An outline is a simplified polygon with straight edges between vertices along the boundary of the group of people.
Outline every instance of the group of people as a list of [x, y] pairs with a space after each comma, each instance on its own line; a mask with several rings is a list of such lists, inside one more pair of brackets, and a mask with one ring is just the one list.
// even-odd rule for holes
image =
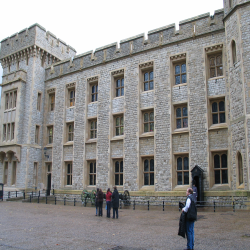
[[[119, 198], [119, 194], [116, 186], [114, 186], [114, 189], [113, 194], [110, 189], [110, 188], [107, 189], [106, 196], [106, 203], [107, 217], [110, 218], [110, 215], [111, 205], [112, 203], [113, 211], [113, 219], [117, 218], [118, 219]], [[97, 215], [102, 216], [103, 214], [103, 206], [104, 194], [101, 188], [97, 188], [95, 203], [96, 209], [96, 217]]]

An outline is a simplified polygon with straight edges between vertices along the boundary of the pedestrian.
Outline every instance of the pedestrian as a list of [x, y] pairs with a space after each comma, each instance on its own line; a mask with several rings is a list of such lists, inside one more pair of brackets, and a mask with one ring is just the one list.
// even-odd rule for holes
[[185, 207], [182, 210], [182, 212], [186, 213], [186, 226], [187, 244], [187, 248], [184, 250], [193, 250], [194, 248], [194, 223], [197, 219], [197, 209], [194, 200], [193, 194], [193, 190], [192, 188], [188, 188], [186, 192], [187, 198]]
[[111, 203], [111, 196], [112, 194], [109, 187], [106, 194], [106, 199], [107, 213], [107, 217], [110, 218]]
[[193, 181], [193, 188], [192, 186], [193, 192], [193, 197], [196, 205], [197, 201], [198, 193], [196, 185], [196, 181], [194, 179]]
[[99, 191], [99, 188], [96, 189], [98, 190], [94, 193], [95, 197], [95, 201], [96, 213], [96, 217], [98, 214], [98, 206], [99, 208], [98, 202], [97, 195]]
[[116, 186], [114, 186], [114, 192], [112, 193], [112, 197], [113, 213], [113, 219], [115, 219], [115, 215], [116, 213], [116, 217], [118, 220], [118, 215], [119, 199], [119, 194]]
[[102, 216], [102, 212], [103, 200], [103, 193], [101, 188], [100, 188], [98, 193], [97, 194], [98, 203], [99, 211], [99, 216]]

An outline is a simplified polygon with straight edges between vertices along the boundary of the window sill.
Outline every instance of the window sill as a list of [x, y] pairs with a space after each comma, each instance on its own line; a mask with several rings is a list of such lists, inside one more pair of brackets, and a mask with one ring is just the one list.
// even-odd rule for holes
[[244, 189], [244, 183], [243, 183], [239, 185], [237, 185], [237, 189], [245, 190]]
[[109, 140], [112, 141], [124, 140], [124, 135], [120, 136], [116, 136]]
[[230, 189], [229, 184], [214, 184], [214, 186], [209, 190], [212, 191], [229, 191]]
[[188, 184], [186, 185], [176, 185], [173, 190], [174, 191], [186, 191], [189, 186], [190, 188], [190, 185]]
[[181, 128], [179, 129], [175, 129], [173, 133], [171, 134], [176, 134], [189, 133], [189, 128]]
[[154, 132], [149, 132], [141, 134], [139, 138], [152, 137], [154, 137]]
[[180, 84], [176, 84], [172, 86], [175, 88], [176, 87], [186, 86], [187, 84], [188, 83], [184, 83]]
[[4, 113], [7, 112], [11, 111], [15, 111], [16, 109], [16, 107], [14, 108], [4, 110]]
[[64, 188], [67, 189], [72, 189], [72, 185], [65, 185]]
[[67, 109], [74, 109], [76, 107], [74, 106], [71, 106], [67, 107]]
[[69, 141], [65, 143], [64, 146], [71, 145], [75, 144], [74, 143], [73, 141]]
[[53, 148], [53, 144], [48, 144], [44, 147], [49, 148]]
[[99, 101], [95, 101], [93, 102], [89, 102], [89, 104], [99, 103], [97, 102]]
[[212, 80], [221, 79], [225, 78], [224, 74], [223, 76], [216, 77], [210, 78], [207, 80]]
[[154, 92], [154, 89], [150, 90], [143, 90], [142, 93], [149, 92]]
[[228, 128], [228, 127], [227, 123], [221, 123], [219, 124], [215, 124], [210, 126], [208, 130], [215, 130]]
[[86, 141], [86, 144], [95, 143], [97, 142], [97, 138], [93, 139], [90, 139]]
[[141, 187], [140, 191], [154, 191], [155, 190], [155, 186], [153, 185], [145, 185]]
[[113, 99], [119, 99], [124, 98], [124, 94], [123, 96], [114, 97]]

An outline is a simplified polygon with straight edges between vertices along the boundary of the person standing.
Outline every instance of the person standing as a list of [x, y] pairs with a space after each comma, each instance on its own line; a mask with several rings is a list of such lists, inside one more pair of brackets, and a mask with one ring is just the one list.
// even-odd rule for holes
[[98, 199], [97, 195], [99, 191], [99, 189], [98, 187], [96, 193], [94, 193], [95, 195], [95, 201], [96, 213], [96, 217], [98, 214], [98, 207], [99, 207], [98, 203]]
[[185, 207], [181, 210], [186, 213], [186, 226], [187, 244], [187, 248], [184, 250], [193, 250], [194, 248], [194, 223], [197, 218], [197, 211], [193, 196], [193, 190], [192, 188], [188, 188], [186, 192], [187, 198]]
[[111, 196], [112, 194], [109, 187], [106, 194], [106, 199], [107, 213], [107, 217], [110, 218], [111, 203]]
[[193, 197], [196, 205], [197, 201], [198, 193], [196, 185], [196, 181], [194, 179], [193, 181], [193, 188], [192, 186], [193, 192]]
[[116, 217], [118, 220], [118, 216], [119, 200], [119, 194], [116, 186], [114, 186], [114, 193], [113, 191], [112, 196], [113, 212], [113, 219], [115, 219], [115, 215], [116, 213]]
[[102, 212], [103, 200], [103, 193], [101, 188], [100, 188], [98, 193], [97, 194], [98, 203], [99, 209], [99, 216], [102, 216]]

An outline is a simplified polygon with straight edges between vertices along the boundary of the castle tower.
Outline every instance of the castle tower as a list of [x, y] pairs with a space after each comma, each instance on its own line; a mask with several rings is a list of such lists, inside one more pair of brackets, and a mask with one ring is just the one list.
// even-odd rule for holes
[[227, 76], [227, 85], [229, 88], [228, 97], [230, 105], [229, 110], [230, 122], [229, 133], [231, 137], [231, 152], [229, 161], [231, 161], [231, 184], [233, 189], [249, 189], [249, 154], [250, 142], [249, 138], [250, 126], [250, 121], [249, 117], [250, 111], [250, 67], [249, 69], [250, 61], [250, 47], [249, 32], [250, 10], [250, 1], [244, 0], [224, 0], [224, 5], [225, 15], [224, 19], [226, 39]]
[[42, 182], [43, 162], [43, 119], [45, 88], [44, 86], [45, 74], [45, 68], [50, 65], [75, 55], [76, 51], [54, 35], [38, 24], [34, 24], [28, 28], [21, 31], [1, 41], [1, 48], [0, 59], [3, 69], [3, 79], [2, 83], [0, 120], [4, 122], [0, 134], [0, 175], [6, 187], [11, 191], [11, 188], [30, 189], [39, 188]]

